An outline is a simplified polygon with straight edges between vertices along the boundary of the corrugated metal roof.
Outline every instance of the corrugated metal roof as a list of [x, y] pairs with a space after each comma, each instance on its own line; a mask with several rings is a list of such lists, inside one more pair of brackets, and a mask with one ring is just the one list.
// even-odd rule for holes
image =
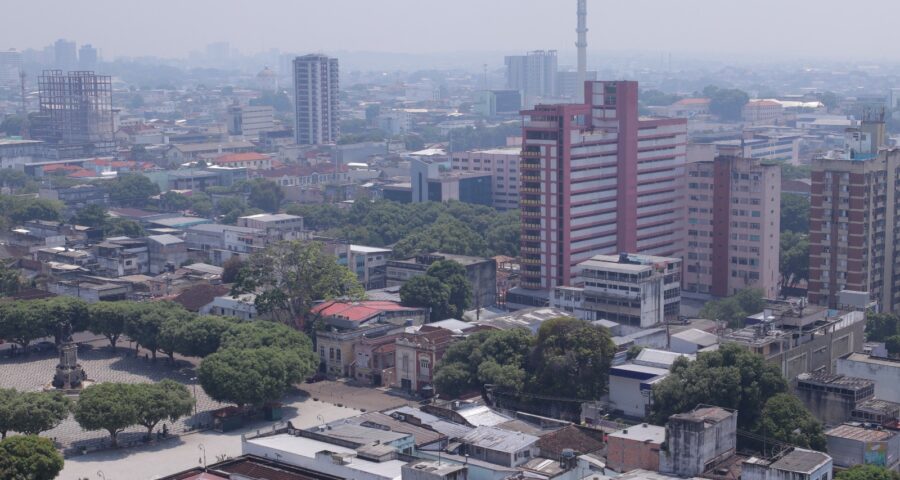
[[538, 437], [520, 432], [513, 432], [494, 427], [486, 426], [476, 428], [460, 440], [464, 443], [503, 452], [516, 452], [526, 448], [536, 443], [539, 439]]

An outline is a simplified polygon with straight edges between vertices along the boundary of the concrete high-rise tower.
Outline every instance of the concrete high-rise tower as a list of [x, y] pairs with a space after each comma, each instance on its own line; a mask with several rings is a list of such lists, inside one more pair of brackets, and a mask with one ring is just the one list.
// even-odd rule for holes
[[586, 0], [577, 0], [577, 39], [576, 46], [578, 50], [578, 84], [576, 90], [583, 96], [578, 101], [584, 101], [582, 88], [586, 80], [586, 64], [587, 36], [586, 18], [587, 16]]
[[338, 60], [322, 55], [308, 55], [294, 58], [295, 128], [295, 140], [298, 145], [315, 145], [333, 143], [337, 141], [339, 135], [338, 108], [339, 97]]

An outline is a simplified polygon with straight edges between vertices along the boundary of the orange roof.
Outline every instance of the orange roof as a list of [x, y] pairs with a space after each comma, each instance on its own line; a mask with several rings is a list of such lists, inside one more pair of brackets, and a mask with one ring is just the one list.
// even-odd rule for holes
[[332, 317], [337, 316], [346, 318], [351, 321], [356, 322], [362, 322], [387, 311], [413, 311], [418, 310], [413, 308], [405, 307], [395, 302], [387, 301], [337, 302], [339, 301], [330, 301], [317, 305], [312, 309], [312, 313], [321, 315], [324, 317]]
[[73, 178], [89, 178], [96, 177], [95, 173], [89, 170], [81, 169], [77, 171], [68, 175], [68, 177]]
[[64, 171], [75, 172], [83, 169], [76, 165], [54, 164], [50, 164], [52, 165], [47, 165], [42, 167], [42, 169], [45, 173], [50, 172]]
[[253, 152], [246, 153], [238, 153], [221, 155], [212, 161], [217, 164], [226, 163], [233, 163], [253, 161], [258, 161], [270, 159], [269, 156]]

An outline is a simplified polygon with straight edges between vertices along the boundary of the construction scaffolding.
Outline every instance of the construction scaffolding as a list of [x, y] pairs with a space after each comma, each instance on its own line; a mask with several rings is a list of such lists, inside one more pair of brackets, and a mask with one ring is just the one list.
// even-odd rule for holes
[[65, 74], [60, 70], [45, 70], [39, 78], [39, 112], [33, 127], [32, 136], [57, 149], [59, 158], [68, 158], [112, 153], [115, 149], [115, 145], [111, 99], [111, 77], [97, 74], [90, 71], [76, 71]]

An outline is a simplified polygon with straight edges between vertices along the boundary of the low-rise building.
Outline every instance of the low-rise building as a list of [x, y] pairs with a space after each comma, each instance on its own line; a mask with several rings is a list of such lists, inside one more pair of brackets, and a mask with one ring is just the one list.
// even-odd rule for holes
[[875, 383], [874, 393], [876, 398], [896, 403], [900, 403], [900, 363], [900, 359], [893, 359], [868, 355], [861, 353], [850, 353], [837, 359], [837, 373], [849, 376], [867, 379]]
[[257, 229], [264, 231], [271, 237], [286, 240], [294, 238], [303, 230], [303, 217], [286, 214], [264, 214], [266, 213], [246, 216], [238, 218], [238, 226]]
[[555, 288], [550, 298], [551, 306], [570, 312], [573, 316], [586, 320], [608, 320], [633, 327], [648, 328], [677, 319], [680, 307], [681, 260], [677, 258], [627, 254], [617, 255], [597, 255], [575, 266], [576, 277], [573, 287], [563, 286]]
[[715, 334], [694, 328], [690, 328], [677, 333], [673, 333], [670, 337], [670, 349], [674, 352], [689, 354], [693, 354], [718, 345], [718, 338]]
[[831, 457], [824, 453], [795, 447], [771, 458], [765, 458], [751, 457], [742, 463], [741, 480], [828, 480], [833, 478], [833, 462]]
[[435, 252], [401, 260], [388, 260], [386, 265], [387, 287], [401, 286], [414, 277], [425, 274], [429, 266], [439, 260], [450, 260], [461, 264], [466, 269], [467, 279], [472, 287], [473, 299], [473, 307], [480, 308], [488, 307], [496, 304], [497, 299], [496, 262], [490, 258], [476, 257]]
[[265, 231], [259, 229], [229, 225], [209, 223], [191, 226], [185, 229], [185, 241], [189, 249], [199, 250], [207, 253], [209, 261], [216, 265], [220, 265], [225, 261], [234, 256], [244, 258], [256, 252], [265, 248], [268, 243], [268, 238]]
[[863, 402], [859, 403], [851, 413], [851, 419], [857, 422], [861, 422], [896, 428], [900, 425], [900, 403], [891, 402], [886, 400], [874, 399], [870, 399]]
[[451, 159], [451, 167], [453, 171], [470, 172], [491, 172], [494, 178], [492, 187], [493, 207], [504, 210], [518, 208], [519, 200], [519, 167], [521, 147], [508, 147], [485, 150], [479, 150], [453, 153]]
[[847, 468], [857, 465], [874, 465], [884, 467], [894, 471], [900, 468], [900, 436], [897, 432], [878, 428], [866, 428], [859, 424], [842, 424], [826, 431], [827, 449], [836, 466]]
[[339, 245], [335, 248], [339, 263], [347, 267], [356, 274], [358, 279], [366, 290], [386, 288], [387, 284], [386, 269], [392, 250], [390, 249], [350, 244], [352, 245]]
[[642, 469], [655, 472], [659, 471], [660, 461], [660, 449], [666, 438], [666, 428], [645, 423], [637, 425], [609, 434], [607, 438], [607, 467], [619, 473], [628, 472], [635, 469]]
[[487, 462], [509, 467], [514, 467], [524, 464], [539, 454], [539, 448], [537, 447], [538, 437], [524, 433], [512, 431], [490, 426], [480, 426], [471, 431], [459, 440], [466, 454], [470, 457]]
[[781, 103], [773, 100], [763, 99], [750, 101], [742, 107], [742, 119], [746, 122], [752, 124], [778, 124], [783, 121], [784, 113], [784, 108]]
[[227, 295], [217, 296], [208, 304], [200, 308], [199, 313], [201, 314], [225, 316], [229, 316], [244, 320], [253, 320], [261, 318], [256, 308], [255, 303], [256, 295], [249, 293], [236, 296]]
[[827, 425], [837, 425], [849, 420], [854, 410], [862, 403], [873, 398], [875, 390], [874, 382], [866, 379], [850, 377], [838, 374], [818, 373], [804, 373], [798, 376], [794, 392], [812, 413], [818, 419]]
[[735, 454], [736, 449], [737, 427], [737, 412], [718, 407], [700, 406], [690, 412], [672, 415], [666, 424], [666, 441], [660, 453], [660, 471], [682, 477], [700, 476], [714, 465]]
[[433, 380], [435, 367], [443, 356], [447, 348], [454, 340], [453, 332], [446, 329], [427, 326], [422, 327], [416, 332], [403, 334], [396, 339], [395, 354], [395, 385], [408, 392], [413, 392], [426, 396], [430, 396], [434, 394]]
[[173, 270], [181, 265], [188, 260], [187, 245], [182, 239], [169, 234], [153, 235], [146, 237], [148, 250], [148, 267], [149, 273], [154, 275]]
[[98, 265], [98, 273], [112, 277], [149, 273], [149, 252], [147, 241], [142, 239], [134, 239], [126, 237], [110, 238], [103, 242], [96, 245], [96, 251], [95, 255]]
[[[772, 322], [764, 322], [731, 332], [723, 336], [722, 343], [737, 343], [763, 356], [770, 362], [779, 366], [787, 379], [792, 382], [800, 373], [811, 372], [835, 373], [834, 366], [836, 362], [840, 365], [839, 358], [852, 352], [861, 350], [864, 339], [865, 321], [865, 313], [860, 311], [846, 312], [835, 311], [813, 306], [806, 306], [800, 314], [782, 315]], [[853, 377], [870, 378], [849, 371], [845, 372], [840, 370], [836, 372]]]
[[244, 153], [235, 153], [220, 155], [212, 160], [212, 164], [223, 167], [229, 167], [246, 168], [252, 170], [267, 170], [272, 168], [272, 160], [271, 156], [254, 152], [248, 152]]

